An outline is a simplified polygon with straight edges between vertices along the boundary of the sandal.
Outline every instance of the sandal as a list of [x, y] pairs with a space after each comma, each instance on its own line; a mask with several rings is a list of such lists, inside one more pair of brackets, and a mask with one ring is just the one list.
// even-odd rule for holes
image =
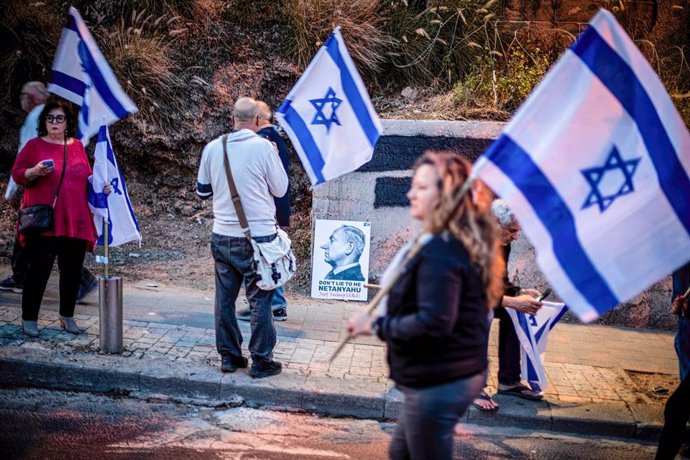
[[521, 383], [511, 386], [503, 385], [499, 385], [498, 393], [500, 394], [511, 395], [534, 401], [538, 401], [543, 399], [543, 394], [539, 392], [533, 390]]
[[[475, 407], [480, 411], [485, 412], [495, 412], [499, 410], [499, 405], [486, 392], [482, 391], [478, 397], [474, 400], [473, 405]], [[494, 407], [487, 408], [481, 405], [481, 404], [486, 402], [493, 404]]]

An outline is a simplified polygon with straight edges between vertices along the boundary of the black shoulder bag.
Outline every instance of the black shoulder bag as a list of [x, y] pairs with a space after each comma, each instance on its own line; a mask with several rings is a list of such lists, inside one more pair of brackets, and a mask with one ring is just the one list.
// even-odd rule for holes
[[27, 237], [31, 237], [36, 236], [46, 231], [52, 230], [54, 226], [54, 208], [56, 204], [67, 166], [67, 141], [65, 138], [64, 149], [64, 153], [63, 168], [58, 187], [55, 193], [54, 200], [52, 205], [37, 205], [20, 208], [18, 215], [18, 232]]

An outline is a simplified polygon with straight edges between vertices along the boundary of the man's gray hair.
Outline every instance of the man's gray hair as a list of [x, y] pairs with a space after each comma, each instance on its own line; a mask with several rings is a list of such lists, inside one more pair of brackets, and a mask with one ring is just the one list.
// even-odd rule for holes
[[257, 102], [253, 98], [247, 97], [240, 97], [235, 103], [233, 110], [233, 114], [236, 120], [242, 122], [248, 122], [253, 120], [258, 114], [258, 107]]
[[497, 199], [493, 201], [491, 206], [492, 212], [498, 221], [501, 227], [507, 227], [512, 224], [516, 222], [516, 218], [513, 212], [508, 205], [503, 199]]
[[351, 226], [347, 225], [343, 225], [335, 231], [342, 230], [346, 236], [348, 242], [353, 244], [356, 255], [357, 262], [364, 249], [365, 243], [365, 237], [364, 233], [361, 229]]

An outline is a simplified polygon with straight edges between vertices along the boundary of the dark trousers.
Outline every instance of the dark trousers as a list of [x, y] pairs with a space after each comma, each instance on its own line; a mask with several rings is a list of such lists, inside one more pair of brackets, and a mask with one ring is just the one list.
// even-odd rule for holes
[[690, 418], [690, 375], [685, 377], [679, 386], [669, 399], [665, 407], [665, 423], [660, 436], [656, 458], [658, 460], [671, 460], [675, 458], [679, 451], [683, 443], [690, 442], [686, 429], [686, 425]]
[[481, 373], [473, 376], [448, 383], [424, 388], [411, 388], [399, 386], [405, 397], [403, 405], [389, 450], [389, 455], [392, 460], [414, 459], [452, 459], [454, 429], [459, 419], [465, 412], [471, 403], [480, 393], [486, 382], [486, 373]]
[[56, 257], [57, 257], [60, 276], [59, 281], [60, 303], [60, 315], [67, 317], [73, 317], [81, 276], [81, 270], [86, 252], [87, 242], [80, 239], [64, 237], [47, 237], [39, 236], [28, 241], [25, 249], [28, 253], [29, 262], [25, 279], [22, 297], [22, 320], [36, 321], [46, 286]]
[[498, 358], [498, 384], [513, 385], [520, 383], [521, 379], [521, 346], [511, 318], [504, 307], [499, 307], [494, 310], [495, 317], [499, 319]]
[[[272, 361], [273, 356], [272, 352], [276, 344], [276, 332], [274, 326], [271, 306], [274, 292], [258, 289], [256, 273], [253, 269], [253, 248], [246, 238], [230, 237], [212, 233], [211, 248], [215, 264], [215, 312], [216, 342], [218, 353], [235, 360], [242, 356], [241, 346], [243, 338], [236, 317], [236, 301], [244, 278], [246, 285], [246, 294], [250, 307], [251, 315], [250, 319], [251, 335], [249, 349], [253, 361]], [[277, 235], [273, 235], [253, 238], [258, 242], [272, 241]]]
[[[14, 245], [10, 260], [13, 273], [12, 277], [15, 283], [20, 286], [23, 286], [29, 263], [28, 251], [19, 244], [19, 238], [15, 237]], [[80, 289], [88, 289], [96, 278], [84, 265], [81, 269]]]

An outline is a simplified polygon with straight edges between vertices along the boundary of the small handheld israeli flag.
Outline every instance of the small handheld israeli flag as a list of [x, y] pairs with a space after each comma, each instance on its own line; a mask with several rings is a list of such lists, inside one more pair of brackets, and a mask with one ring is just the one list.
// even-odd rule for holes
[[52, 74], [47, 88], [49, 92], [60, 96], [80, 106], [79, 121], [79, 137], [84, 145], [88, 144], [90, 138], [98, 132], [102, 119], [108, 125], [138, 110], [136, 106], [124, 92], [79, 13], [74, 7], [70, 7], [66, 25], [62, 32], [53, 63], [51, 68]]
[[[95, 149], [95, 157], [93, 174], [89, 179], [89, 205], [94, 215], [94, 221], [98, 234], [97, 245], [104, 246], [103, 229], [103, 218], [108, 222], [108, 246], [115, 247], [134, 240], [141, 242], [142, 239], [137, 220], [130, 201], [124, 179], [119, 168], [112, 149], [107, 126], [103, 124], [100, 128]], [[100, 192], [106, 184], [110, 184], [112, 191], [108, 196]]]
[[509, 204], [536, 250], [538, 264], [561, 298], [581, 320], [588, 322], [634, 296], [690, 259], [690, 135], [659, 78], [611, 13], [601, 10], [573, 45], [552, 68], [485, 154], [476, 163], [472, 176], [482, 179]]
[[289, 136], [303, 164], [313, 186], [355, 170], [370, 160], [376, 143], [382, 131], [380, 120], [375, 112], [366, 89], [348, 52], [338, 26], [327, 39], [276, 113], [276, 117]]
[[542, 306], [535, 315], [530, 315], [508, 308], [506, 310], [514, 325], [521, 347], [521, 377], [530, 383], [532, 390], [541, 391], [547, 388], [548, 383], [543, 364], [548, 340], [549, 333], [568, 310], [564, 303], [542, 302]]

